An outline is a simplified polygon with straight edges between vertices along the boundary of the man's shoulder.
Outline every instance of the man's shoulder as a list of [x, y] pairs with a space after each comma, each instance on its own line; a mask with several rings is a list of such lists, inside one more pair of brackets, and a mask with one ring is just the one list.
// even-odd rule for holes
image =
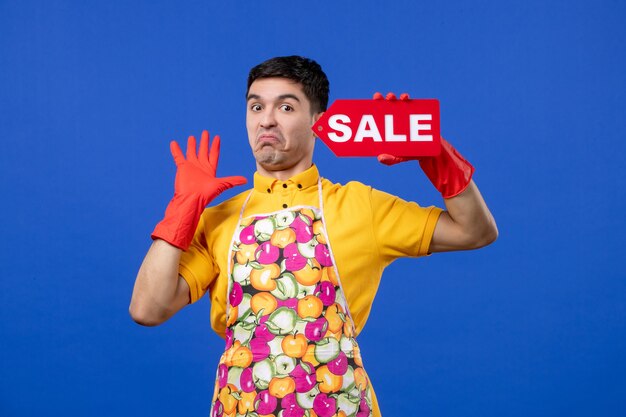
[[251, 191], [251, 189], [247, 189], [234, 196], [227, 199], [215, 205], [207, 207], [204, 211], [203, 216], [210, 217], [218, 217], [229, 216], [233, 214], [238, 214], [246, 198]]
[[324, 177], [323, 176], [322, 182], [322, 186], [336, 191], [349, 192], [368, 192], [372, 190], [372, 187], [359, 181], [353, 180], [349, 181], [344, 184], [332, 181]]

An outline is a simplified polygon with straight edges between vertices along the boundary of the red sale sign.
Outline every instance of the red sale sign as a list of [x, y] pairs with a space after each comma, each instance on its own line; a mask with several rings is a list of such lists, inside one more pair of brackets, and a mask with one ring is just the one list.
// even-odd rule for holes
[[390, 154], [396, 156], [431, 156], [438, 155], [440, 151], [440, 124], [439, 101], [434, 99], [388, 100], [336, 100], [327, 110], [312, 128], [316, 135], [338, 156], [377, 156], [381, 154]]

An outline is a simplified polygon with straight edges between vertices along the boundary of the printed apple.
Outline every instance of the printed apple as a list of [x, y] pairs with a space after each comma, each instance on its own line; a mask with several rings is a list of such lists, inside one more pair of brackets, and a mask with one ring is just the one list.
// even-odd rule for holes
[[271, 264], [254, 266], [250, 274], [250, 284], [256, 289], [260, 291], [271, 291], [276, 289], [276, 284], [275, 280], [280, 274], [280, 270], [279, 266], [273, 263], [269, 263]]
[[337, 408], [336, 399], [324, 393], [321, 393], [317, 396], [316, 396], [313, 402], [313, 409], [319, 417], [330, 417], [334, 415]]
[[261, 414], [269, 414], [273, 413], [277, 406], [278, 402], [276, 398], [270, 394], [268, 390], [264, 390], [259, 392], [256, 397], [254, 402], [256, 411]]
[[244, 316], [247, 317], [252, 311], [250, 305], [251, 295], [247, 293], [244, 293], [242, 299], [240, 303], [236, 308], [238, 309], [238, 318], [243, 318]]
[[309, 409], [313, 408], [313, 402], [316, 396], [320, 394], [319, 388], [315, 385], [312, 389], [308, 391], [303, 393], [299, 392], [296, 392], [296, 398], [297, 402], [301, 407], [305, 409]]
[[296, 310], [299, 299], [297, 298], [289, 298], [285, 300], [279, 300], [278, 302], [278, 306], [281, 307], [285, 307], [294, 310]]
[[275, 216], [275, 220], [276, 228], [281, 229], [283, 229], [287, 227], [293, 222], [296, 217], [296, 213], [291, 211], [282, 211]]
[[317, 361], [324, 364], [329, 362], [336, 358], [340, 352], [339, 347], [339, 342], [334, 338], [324, 338], [324, 339], [316, 343], [314, 354]]
[[233, 335], [234, 339], [239, 341], [244, 342], [248, 341], [252, 336], [252, 334], [256, 326], [252, 323], [238, 322], [233, 328]]
[[296, 297], [298, 292], [298, 284], [296, 280], [294, 275], [288, 272], [283, 272], [278, 278], [274, 280], [276, 288], [270, 293], [280, 300], [287, 300], [285, 299]]
[[297, 216], [290, 226], [296, 233], [296, 240], [298, 243], [302, 243], [310, 241], [313, 237], [313, 233], [312, 226], [303, 220], [302, 216]]
[[335, 301], [336, 291], [334, 285], [330, 282], [326, 281], [322, 281], [315, 287], [314, 293], [322, 302], [325, 307], [331, 306]]
[[211, 417], [222, 417], [224, 411], [223, 406], [219, 400], [216, 400], [213, 405], [211, 411]]
[[282, 415], [281, 417], [302, 417], [305, 415], [305, 411], [297, 402], [295, 393], [290, 393], [282, 398], [281, 403], [281, 407], [283, 410], [281, 411]]
[[253, 368], [248, 367], [248, 368], [243, 369], [239, 377], [239, 386], [243, 392], [251, 392], [255, 390], [255, 387], [253, 375]]
[[297, 319], [297, 315], [295, 311], [291, 309], [284, 307], [279, 307], [271, 314], [266, 323], [267, 328], [273, 333], [277, 335], [284, 335], [289, 333], [293, 331]]
[[271, 379], [269, 385], [269, 391], [271, 395], [279, 399], [283, 398], [287, 395], [293, 393], [295, 390], [295, 383], [292, 377], [288, 376], [278, 376]]
[[319, 282], [322, 276], [322, 272], [320, 264], [318, 263], [316, 259], [312, 258], [307, 260], [307, 262], [303, 268], [299, 270], [292, 271], [298, 283], [303, 286], [315, 285]]
[[224, 364], [220, 364], [218, 367], [218, 373], [219, 389], [223, 388], [227, 385], [228, 381], [228, 367]]
[[316, 249], [315, 249], [318, 245], [314, 238], [309, 241], [297, 244], [298, 251], [299, 251], [301, 255], [307, 258], [315, 258]]
[[326, 267], [332, 266], [333, 264], [329, 249], [325, 244], [319, 243], [314, 248], [314, 256], [321, 266]]
[[296, 359], [289, 356], [285, 354], [278, 354], [274, 359], [276, 367], [276, 371], [278, 375], [287, 375], [292, 372], [296, 365]]
[[297, 393], [302, 393], [310, 391], [317, 383], [315, 369], [312, 364], [304, 361], [299, 362], [294, 369], [290, 374], [295, 382], [295, 389]]
[[230, 304], [234, 307], [239, 305], [243, 298], [243, 291], [242, 287], [238, 282], [234, 282], [229, 295], [229, 300]]
[[271, 352], [279, 352], [282, 348], [282, 341], [284, 338], [284, 336], [275, 336], [274, 339], [268, 341], [268, 344], [270, 347]]
[[338, 410], [344, 411], [348, 415], [354, 415], [359, 408], [361, 399], [357, 396], [352, 396], [345, 392], [341, 392], [337, 397], [337, 404]]
[[233, 267], [232, 273], [233, 279], [236, 282], [243, 285], [247, 285], [249, 281], [251, 271], [253, 270], [252, 265], [248, 264], [242, 264], [236, 263]]
[[236, 246], [236, 251], [235, 258], [238, 264], [245, 265], [251, 261], [254, 261], [256, 249], [258, 248], [258, 243], [253, 243], [248, 245], [243, 243]]
[[359, 412], [355, 415], [358, 417], [369, 417], [371, 409], [365, 398], [362, 398], [360, 402]]
[[254, 226], [254, 233], [257, 241], [266, 241], [270, 239], [272, 234], [275, 229], [275, 225], [274, 221], [271, 217], [267, 217], [257, 221]]
[[307, 263], [307, 259], [299, 251], [297, 243], [289, 243], [283, 250], [284, 261], [285, 265], [284, 266], [286, 270], [292, 271], [297, 271], [303, 268]]
[[319, 341], [323, 338], [326, 333], [328, 326], [328, 321], [323, 317], [318, 317], [315, 321], [311, 322], [307, 322], [305, 329], [305, 335], [308, 340], [315, 342]]
[[255, 257], [258, 262], [263, 265], [272, 264], [276, 262], [280, 254], [280, 249], [269, 242], [262, 242], [258, 247], [255, 252]]
[[295, 333], [285, 336], [281, 344], [283, 352], [287, 355], [294, 358], [300, 358], [306, 353], [307, 345], [308, 345], [307, 340], [304, 334]]
[[271, 333], [265, 324], [269, 316], [264, 316], [259, 319], [259, 323], [255, 329], [254, 334], [256, 338], [262, 339], [266, 341], [270, 341], [276, 337], [273, 333]]
[[353, 349], [356, 342], [352, 339], [345, 336], [342, 336], [339, 342], [340, 342], [340, 350], [344, 352], [345, 352], [348, 357], [348, 358], [352, 358], [354, 356]]
[[336, 375], [342, 376], [346, 373], [348, 366], [348, 359], [346, 355], [343, 351], [339, 351], [338, 356], [327, 363], [329, 371]]
[[239, 239], [241, 243], [247, 244], [251, 244], [256, 242], [255, 231], [255, 227], [254, 225], [251, 225], [244, 227], [241, 231], [239, 235]]
[[349, 392], [353, 390], [355, 388], [354, 371], [353, 367], [349, 365], [348, 365], [347, 369], [344, 375], [343, 374], [343, 379], [342, 383], [341, 390], [345, 392]]
[[270, 239], [270, 243], [275, 246], [279, 248], [284, 249], [288, 245], [296, 241], [296, 234], [294, 230], [288, 227], [284, 229], [279, 229], [275, 230]]
[[270, 353], [270, 348], [268, 344], [268, 341], [260, 338], [253, 338], [250, 342], [250, 348], [252, 352], [253, 356], [253, 361], [256, 362], [262, 361], [268, 357]]
[[276, 368], [273, 360], [269, 359], [269, 358], [256, 363], [252, 369], [252, 375], [254, 384], [257, 388], [262, 390], [267, 389], [271, 380], [276, 374]]

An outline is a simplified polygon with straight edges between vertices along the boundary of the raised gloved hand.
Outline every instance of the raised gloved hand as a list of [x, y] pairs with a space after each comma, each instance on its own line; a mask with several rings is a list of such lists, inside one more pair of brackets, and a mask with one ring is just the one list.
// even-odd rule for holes
[[[431, 182], [444, 198], [451, 198], [463, 192], [469, 184], [475, 168], [459, 154], [457, 150], [444, 139], [441, 137], [441, 154], [431, 157], [402, 157], [385, 154], [378, 155], [378, 159], [382, 164], [391, 165], [411, 160], [418, 160], [421, 167]], [[373, 99], [378, 100], [386, 99], [391, 101], [396, 99], [395, 94], [389, 92], [385, 98], [378, 92], [374, 94]], [[400, 96], [400, 100], [409, 100], [409, 95], [404, 93]]]
[[151, 236], [155, 239], [161, 239], [183, 250], [188, 248], [192, 240], [201, 215], [205, 207], [216, 197], [224, 191], [238, 185], [247, 183], [246, 177], [236, 176], [217, 178], [216, 173], [219, 155], [220, 139], [217, 135], [213, 139], [209, 153], [209, 134], [205, 129], [202, 133], [198, 155], [196, 155], [196, 140], [194, 136], [188, 137], [186, 160], [176, 140], [170, 143], [170, 149], [177, 167], [174, 196], [168, 205], [163, 220], [157, 224]]

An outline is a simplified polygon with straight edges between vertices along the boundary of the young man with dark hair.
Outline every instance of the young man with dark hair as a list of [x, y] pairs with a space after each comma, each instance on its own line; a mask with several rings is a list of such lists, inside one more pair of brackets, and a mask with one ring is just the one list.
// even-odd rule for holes
[[[143, 325], [159, 325], [187, 304], [195, 302], [208, 291], [211, 298], [211, 325], [226, 341], [225, 352], [219, 361], [210, 416], [260, 415], [305, 416], [380, 416], [374, 391], [361, 358], [356, 338], [366, 322], [384, 268], [396, 258], [423, 256], [433, 252], [473, 249], [490, 244], [497, 236], [496, 224], [471, 177], [474, 168], [443, 139], [441, 156], [420, 159], [420, 165], [444, 198], [446, 212], [436, 207], [422, 207], [354, 181], [342, 186], [321, 178], [312, 160], [315, 138], [311, 127], [325, 111], [328, 99], [328, 81], [320, 66], [310, 59], [295, 56], [273, 58], [251, 69], [248, 81], [246, 123], [250, 145], [256, 161], [253, 188], [215, 206], [204, 209], [222, 191], [247, 181], [242, 177], [216, 178], [220, 137], [214, 137], [210, 152], [208, 133], [203, 132], [198, 155], [194, 136], [189, 138], [186, 159], [175, 141], [170, 145], [177, 169], [174, 197], [152, 235], [154, 241], [138, 273], [130, 308], [133, 319]], [[381, 163], [392, 164], [409, 160], [389, 155], [380, 155]]]

